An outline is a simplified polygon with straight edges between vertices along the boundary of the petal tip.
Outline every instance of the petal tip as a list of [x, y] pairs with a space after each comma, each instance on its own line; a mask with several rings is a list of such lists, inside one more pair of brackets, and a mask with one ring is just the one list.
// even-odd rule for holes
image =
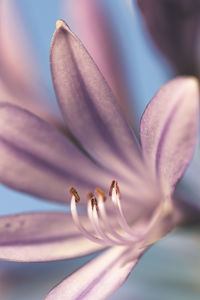
[[64, 30], [66, 33], [66, 31], [71, 34], [71, 35], [75, 37], [74, 33], [72, 32], [70, 28], [64, 20], [60, 19], [56, 21], [56, 31], [62, 29], [60, 30]]
[[56, 29], [62, 28], [66, 28], [66, 26], [68, 30], [68, 27], [66, 23], [61, 19], [60, 19], [56, 21]]
[[198, 89], [199, 85], [199, 83], [198, 78], [197, 78], [193, 76], [187, 78], [190, 80], [191, 86], [192, 86]]
[[188, 86], [189, 84], [191, 88], [198, 88], [199, 83], [198, 78], [197, 78], [194, 76], [183, 76], [185, 77], [181, 77], [185, 80], [186, 83], [187, 81]]
[[192, 93], [194, 101], [196, 101], [194, 102], [198, 104], [199, 107], [199, 82], [197, 78], [193, 76], [189, 77], [188, 76], [187, 83], [188, 89], [190, 92], [191, 93]]
[[194, 76], [180, 76], [182, 77], [178, 77], [175, 79], [171, 81], [177, 82], [180, 87], [182, 86], [183, 90], [187, 92], [192, 93], [193, 97], [193, 99], [197, 100], [198, 103], [199, 101], [199, 83], [198, 78], [197, 78]]

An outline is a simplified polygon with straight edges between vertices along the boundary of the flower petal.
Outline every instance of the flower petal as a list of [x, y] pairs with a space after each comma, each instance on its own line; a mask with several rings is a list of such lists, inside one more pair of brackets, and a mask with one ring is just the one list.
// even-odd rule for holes
[[196, 79], [191, 77], [182, 77], [171, 81], [162, 87], [148, 105], [143, 115], [141, 122], [141, 141], [144, 155], [149, 164], [155, 169], [157, 176], [160, 176], [163, 187], [167, 191], [172, 192], [175, 185], [183, 174], [192, 156], [197, 135], [198, 125], [199, 100], [198, 83]]
[[[78, 230], [73, 223], [71, 216], [66, 213], [43, 213], [31, 213], [7, 216], [0, 217], [0, 259], [3, 260], [22, 261], [26, 262], [41, 261], [50, 261], [71, 258], [88, 254], [97, 251], [103, 247], [86, 239]], [[89, 231], [90, 227], [87, 217], [82, 216], [80, 217]]]
[[69, 140], [52, 126], [31, 113], [16, 106], [2, 103], [0, 107], [0, 181], [6, 185], [24, 192], [29, 193], [42, 198], [59, 202], [66, 202], [66, 195], [68, 186], [75, 186], [81, 192], [81, 196], [85, 196], [88, 191], [99, 186], [103, 189], [107, 188], [114, 176], [106, 172], [99, 166], [92, 161]]
[[[50, 56], [52, 76], [58, 101], [60, 105], [66, 122], [72, 132], [91, 153], [99, 160], [103, 161], [106, 165], [112, 169], [117, 169], [121, 168], [121, 172], [127, 173], [128, 166], [134, 166], [138, 165], [139, 155], [139, 148], [134, 135], [127, 124], [111, 91], [89, 54], [81, 43], [70, 30], [68, 26], [60, 19], [57, 23], [57, 28], [54, 34], [51, 45]], [[127, 163], [126, 169], [123, 170], [124, 165], [120, 164], [122, 160]]]
[[121, 42], [117, 31], [113, 29], [113, 25], [108, 12], [107, 11], [107, 6], [99, 2], [91, 0], [81, 0], [77, 1], [73, 1], [69, 2], [63, 1], [63, 6], [66, 13], [66, 19], [72, 19], [73, 28], [76, 28], [78, 35], [94, 60], [101, 72], [112, 89], [127, 119], [133, 124], [133, 112], [130, 108], [132, 99], [129, 99], [130, 97], [128, 90], [129, 88], [127, 84], [127, 77], [124, 71], [124, 62], [122, 58], [120, 46]]
[[121, 286], [137, 263], [139, 258], [143, 251], [136, 249], [134, 252], [131, 248], [117, 247], [113, 247], [101, 255], [90, 262], [67, 278], [52, 290], [47, 296], [44, 300], [55, 300], [57, 299], [62, 300], [66, 299], [70, 300], [81, 299], [93, 300], [94, 299], [98, 300], [105, 299], [111, 294], [119, 287]]

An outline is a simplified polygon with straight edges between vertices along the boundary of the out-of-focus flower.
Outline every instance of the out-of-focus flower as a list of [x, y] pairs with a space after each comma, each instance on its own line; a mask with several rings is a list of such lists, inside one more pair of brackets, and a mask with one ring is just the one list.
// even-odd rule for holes
[[40, 73], [39, 69], [40, 67], [31, 43], [30, 36], [26, 27], [21, 20], [21, 16], [19, 13], [18, 4], [14, 1], [10, 1], [2, 0], [0, 3], [0, 102], [5, 101], [11, 103], [16, 103], [22, 107], [26, 108], [50, 122], [58, 125], [62, 127], [62, 122], [51, 100], [52, 96], [46, 88], [45, 82]]
[[159, 1], [153, 0], [145, 1], [147, 0], [137, 0], [139, 6], [145, 19], [146, 24], [151, 36], [159, 50], [168, 58], [179, 74], [200, 76], [200, 2], [197, 0], [163, 0]]
[[[65, 201], [66, 185], [78, 187], [82, 199], [88, 190], [96, 190], [96, 195], [90, 193], [88, 197], [88, 215], [79, 215], [77, 209], [79, 197], [75, 189], [71, 187], [71, 211], [74, 222], [78, 229], [74, 226], [70, 215], [58, 213], [25, 214], [0, 218], [1, 233], [0, 252], [1, 259], [24, 261], [45, 261], [74, 257], [112, 246], [113, 247], [69, 277], [48, 295], [46, 299], [75, 299], [82, 298], [92, 299], [98, 295], [99, 299], [104, 299], [122, 284], [144, 251], [153, 243], [174, 228], [176, 224], [183, 221], [185, 217], [183, 209], [172, 197], [177, 182], [182, 176], [191, 158], [197, 133], [198, 119], [198, 85], [194, 78], [178, 78], [163, 86], [146, 108], [141, 121], [140, 133], [141, 147], [128, 125], [110, 89], [90, 56], [84, 47], [63, 21], [58, 21], [52, 42], [50, 57], [52, 76], [57, 98], [68, 130], [71, 134], [72, 140], [63, 135], [56, 128], [32, 113], [15, 105], [7, 103], [0, 103], [0, 176], [1, 182], [11, 187], [49, 200], [61, 202]], [[121, 201], [117, 180], [113, 181], [110, 190], [111, 201], [105, 201], [104, 191], [113, 177], [119, 181], [122, 194]]]

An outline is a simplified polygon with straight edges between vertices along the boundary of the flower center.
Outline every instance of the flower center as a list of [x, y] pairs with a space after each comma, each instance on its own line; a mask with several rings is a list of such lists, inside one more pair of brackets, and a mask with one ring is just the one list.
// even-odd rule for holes
[[[151, 218], [147, 224], [141, 226], [140, 230], [132, 227], [128, 224], [123, 212], [121, 205], [121, 199], [119, 187], [117, 181], [113, 180], [110, 187], [108, 195], [111, 198], [112, 204], [111, 216], [109, 210], [109, 214], [106, 208], [106, 201], [107, 197], [103, 190], [96, 188], [95, 193], [89, 192], [87, 196], [88, 199], [87, 210], [88, 217], [92, 226], [93, 231], [92, 232], [85, 228], [78, 213], [77, 208], [80, 198], [78, 193], [75, 188], [71, 187], [69, 191], [71, 195], [71, 212], [74, 222], [79, 230], [83, 233], [83, 235], [93, 242], [101, 244], [105, 246], [122, 245], [130, 245], [144, 241], [148, 235], [152, 232], [164, 215], [169, 214], [169, 209], [165, 210], [166, 202], [162, 202], [155, 210]], [[110, 221], [113, 217], [118, 222], [114, 226]], [[167, 203], [167, 207], [170, 205]]]

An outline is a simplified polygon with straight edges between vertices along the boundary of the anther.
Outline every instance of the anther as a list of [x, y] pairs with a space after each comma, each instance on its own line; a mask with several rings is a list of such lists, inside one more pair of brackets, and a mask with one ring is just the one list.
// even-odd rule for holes
[[106, 196], [106, 195], [102, 189], [98, 188], [96, 188], [95, 191], [97, 195], [97, 196], [101, 196], [103, 200], [103, 202], [105, 202], [107, 197]]
[[109, 192], [109, 196], [112, 196], [113, 191], [113, 189], [120, 200], [121, 195], [120, 197], [120, 192], [118, 184], [119, 183], [115, 180], [113, 180], [110, 187]]
[[80, 197], [78, 193], [74, 187], [70, 187], [69, 189], [69, 193], [73, 196], [75, 197], [75, 201], [77, 204], [80, 200]]
[[113, 190], [115, 185], [115, 181], [114, 179], [111, 183], [109, 191], [109, 195], [111, 198]]
[[95, 206], [98, 211], [98, 204], [97, 200], [95, 196], [92, 192], [89, 192], [87, 196], [89, 202], [90, 200], [92, 207], [93, 210], [94, 206]]

